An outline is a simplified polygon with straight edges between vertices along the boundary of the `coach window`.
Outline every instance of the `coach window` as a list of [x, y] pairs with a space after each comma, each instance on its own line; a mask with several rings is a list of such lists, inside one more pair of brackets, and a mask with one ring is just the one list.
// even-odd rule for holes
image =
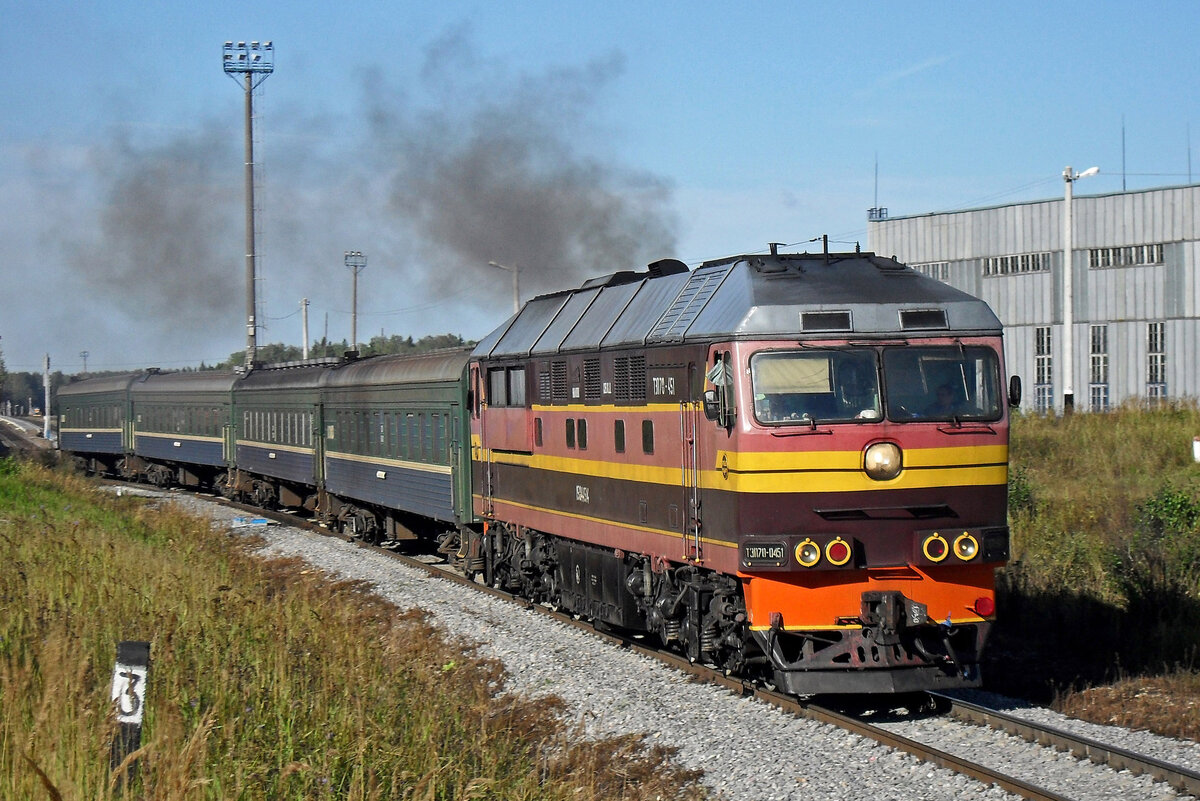
[[568, 449], [574, 449], [576, 446], [576, 435], [575, 420], [570, 418], [565, 420], [566, 430], [566, 445]]
[[644, 454], [654, 454], [654, 431], [653, 420], [642, 420], [642, 445]]
[[625, 425], [623, 420], [616, 420], [614, 423], [614, 444], [616, 453], [625, 453]]
[[586, 450], [587, 446], [587, 424], [585, 419], [578, 419], [577, 430], [578, 446], [580, 450]]

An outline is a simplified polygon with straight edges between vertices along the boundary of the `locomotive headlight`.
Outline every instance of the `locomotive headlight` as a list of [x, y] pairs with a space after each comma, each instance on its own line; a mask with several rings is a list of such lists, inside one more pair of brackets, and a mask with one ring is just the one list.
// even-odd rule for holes
[[798, 562], [805, 567], [813, 567], [820, 559], [821, 551], [818, 545], [810, 539], [806, 539], [798, 544], [795, 549], [795, 555]]
[[964, 532], [955, 539], [953, 547], [955, 555], [961, 560], [968, 561], [975, 557], [979, 550], [979, 546], [978, 542], [969, 532]]
[[949, 555], [949, 544], [941, 534], [935, 533], [927, 537], [922, 544], [922, 550], [926, 558], [935, 563], [943, 561]]
[[864, 469], [868, 476], [877, 481], [883, 481], [893, 479], [899, 475], [902, 465], [901, 451], [898, 445], [888, 442], [878, 442], [871, 445], [866, 449], [864, 457]]

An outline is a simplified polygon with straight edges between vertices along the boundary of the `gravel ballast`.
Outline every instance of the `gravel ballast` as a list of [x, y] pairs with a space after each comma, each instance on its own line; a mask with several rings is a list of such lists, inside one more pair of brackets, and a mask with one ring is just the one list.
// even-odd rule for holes
[[[704, 783], [723, 797], [735, 801], [862, 798], [919, 801], [1016, 798], [1010, 794], [829, 725], [793, 717], [755, 699], [737, 697], [717, 687], [696, 682], [667, 667], [540, 614], [404, 566], [394, 560], [343, 541], [283, 525], [244, 525], [235, 528], [264, 538], [263, 555], [299, 557], [337, 577], [366, 581], [399, 609], [422, 608], [446, 634], [479, 643], [481, 655], [501, 660], [508, 672], [507, 690], [532, 696], [558, 695], [591, 736], [645, 734], [650, 742], [678, 748], [678, 762], [689, 768], [705, 770]], [[1027, 782], [1077, 799], [1187, 799], [1164, 784], [1103, 767], [987, 729], [941, 717], [883, 723], [896, 733], [990, 765]], [[1127, 749], [1192, 766], [1200, 764], [1200, 746], [1138, 732], [1082, 723], [1007, 698], [971, 693], [969, 700], [1081, 733]], [[171, 493], [172, 500], [221, 526], [236, 527], [235, 519], [247, 516], [214, 502]]]

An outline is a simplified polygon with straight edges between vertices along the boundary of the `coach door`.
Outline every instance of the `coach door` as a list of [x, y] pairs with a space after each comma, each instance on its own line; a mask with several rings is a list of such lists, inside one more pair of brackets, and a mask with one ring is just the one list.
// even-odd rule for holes
[[[700, 477], [699, 471], [700, 459], [698, 438], [701, 410], [701, 403], [683, 400], [679, 405], [680, 416], [681, 464], [681, 482], [683, 518], [683, 559], [700, 563], [703, 558], [701, 531], [702, 523], [699, 491]], [[690, 393], [695, 384], [695, 363], [689, 365], [686, 392]]]

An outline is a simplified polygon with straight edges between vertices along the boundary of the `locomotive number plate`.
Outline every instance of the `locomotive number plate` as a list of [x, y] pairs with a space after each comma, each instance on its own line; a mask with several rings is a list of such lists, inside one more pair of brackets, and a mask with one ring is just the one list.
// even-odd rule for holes
[[770, 543], [747, 543], [742, 545], [742, 563], [747, 566], [780, 566], [786, 561], [786, 548], [784, 544], [772, 542]]

